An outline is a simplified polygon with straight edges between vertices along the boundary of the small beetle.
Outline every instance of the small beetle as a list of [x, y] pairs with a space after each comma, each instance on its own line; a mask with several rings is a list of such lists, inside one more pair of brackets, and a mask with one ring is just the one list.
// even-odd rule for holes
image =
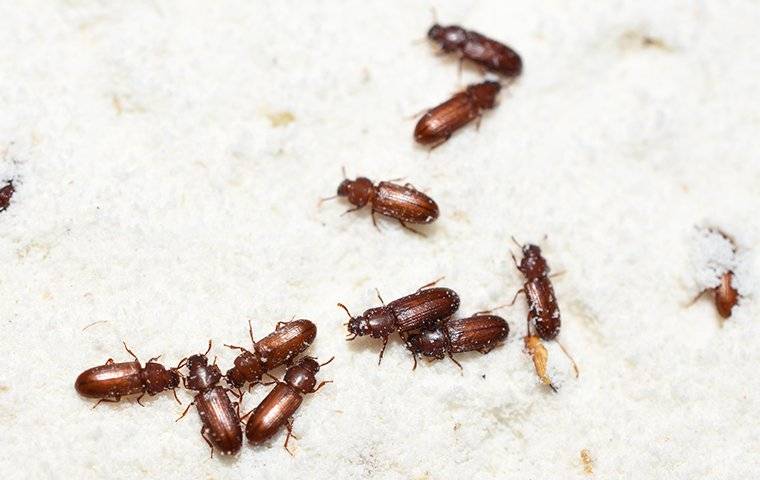
[[510, 77], [518, 76], [522, 70], [522, 61], [520, 55], [507, 46], [473, 31], [469, 31], [459, 26], [442, 26], [435, 23], [428, 31], [428, 38], [440, 45], [443, 52], [449, 53], [458, 51], [461, 55], [460, 66], [462, 60], [467, 59], [490, 71]]
[[461, 368], [461, 364], [455, 360], [452, 354], [470, 351], [479, 351], [484, 354], [496, 347], [498, 343], [506, 339], [509, 332], [509, 326], [505, 319], [498, 316], [479, 313], [467, 318], [443, 320], [432, 329], [423, 331], [418, 334], [409, 335], [406, 342], [407, 348], [413, 353], [415, 360], [414, 368], [416, 368], [416, 357], [419, 353], [424, 356], [443, 359], [446, 354], [457, 365]]
[[207, 355], [211, 348], [211, 340], [208, 349], [204, 354], [193, 355], [187, 359], [189, 374], [184, 380], [185, 388], [199, 392], [177, 421], [184, 417], [192, 405], [196, 405], [202, 423], [201, 434], [204, 439], [211, 449], [212, 458], [215, 445], [225, 456], [237, 453], [242, 445], [242, 432], [239, 411], [239, 405], [230, 401], [225, 388], [217, 385], [223, 377], [220, 370], [215, 364], [208, 365]]
[[9, 180], [7, 184], [0, 189], [0, 212], [4, 211], [8, 208], [11, 199], [15, 191], [12, 180]]
[[176, 369], [181, 368], [182, 362], [178, 367], [167, 369], [161, 364], [154, 362], [158, 357], [152, 358], [142, 367], [137, 357], [124, 342], [124, 348], [133, 357], [135, 361], [115, 363], [110, 357], [104, 365], [91, 368], [81, 373], [75, 381], [75, 389], [81, 395], [88, 397], [100, 398], [93, 408], [97, 407], [101, 402], [119, 402], [122, 396], [141, 394], [137, 399], [137, 403], [142, 406], [141, 399], [146, 393], [152, 396], [172, 388], [176, 401], [181, 404], [176, 394], [176, 389], [179, 384], [179, 374]]
[[247, 382], [254, 383], [259, 382], [264, 373], [290, 361], [307, 348], [314, 341], [317, 331], [316, 326], [310, 320], [302, 319], [288, 322], [278, 322], [275, 331], [257, 342], [253, 338], [251, 325], [249, 321], [249, 334], [254, 348], [250, 351], [242, 347], [227, 345], [228, 347], [243, 351], [234, 361], [234, 367], [228, 370], [225, 376], [231, 385], [240, 388]]
[[524, 340], [525, 350], [532, 358], [537, 377], [538, 376], [542, 383], [548, 386], [556, 393], [558, 391], [547, 374], [548, 352], [541, 342], [539, 337], [535, 335], [525, 335]]
[[347, 340], [352, 341], [358, 336], [368, 335], [374, 338], [383, 338], [383, 346], [379, 356], [378, 364], [380, 364], [390, 335], [394, 332], [402, 333], [432, 325], [439, 320], [447, 318], [454, 314], [458, 309], [460, 302], [459, 296], [453, 290], [446, 288], [427, 288], [435, 285], [436, 281], [422, 287], [414, 293], [393, 301], [386, 305], [378, 294], [380, 300], [383, 306], [368, 309], [361, 315], [354, 318], [343, 304], [337, 304], [349, 315], [348, 330], [353, 336]]
[[[521, 245], [512, 237], [513, 242], [522, 250], [523, 257], [519, 265], [513, 253], [512, 258], [517, 269], [525, 276], [526, 280], [522, 289], [518, 290], [510, 305], [514, 303], [518, 295], [522, 293], [526, 295], [529, 308], [527, 320], [527, 335], [530, 336], [530, 326], [533, 325], [539, 337], [544, 340], [555, 340], [560, 331], [561, 323], [560, 313], [557, 301], [550, 278], [550, 269], [538, 246], [530, 244]], [[560, 342], [556, 342], [571, 361], [577, 378], [579, 374], [578, 366]]]
[[283, 447], [292, 455], [287, 447], [289, 439], [292, 435], [292, 416], [303, 402], [303, 395], [317, 392], [323, 386], [332, 381], [322, 381], [315, 389], [316, 381], [316, 374], [322, 366], [330, 363], [335, 357], [320, 365], [314, 358], [305, 357], [296, 364], [287, 369], [283, 383], [272, 377], [277, 385], [271, 391], [250, 414], [251, 416], [246, 425], [246, 436], [251, 443], [259, 444], [270, 438], [285, 424], [288, 433]]
[[407, 226], [406, 223], [421, 224], [429, 224], [438, 218], [439, 212], [438, 206], [435, 201], [425, 194], [416, 189], [410, 184], [400, 185], [387, 181], [380, 182], [376, 185], [369, 179], [365, 177], [359, 177], [354, 180], [346, 179], [344, 170], [344, 179], [339, 186], [336, 196], [325, 198], [320, 201], [328, 200], [339, 197], [346, 197], [355, 207], [348, 210], [343, 214], [358, 210], [369, 204], [371, 205], [371, 214], [373, 223], [377, 229], [375, 213], [380, 214], [397, 219], [403, 227], [417, 234], [424, 235]]
[[[739, 298], [739, 292], [733, 287], [734, 272], [730, 270], [726, 270], [720, 277], [720, 282], [716, 287], [703, 290], [693, 299], [690, 305], [694, 303], [706, 293], [712, 292], [717, 310], [722, 319], [730, 318], [733, 307], [737, 305]], [[708, 229], [708, 231], [718, 234], [731, 244], [732, 250], [735, 255], [736, 249], [736, 242], [731, 236], [718, 229]]]
[[487, 81], [469, 86], [463, 91], [458, 93], [448, 100], [426, 112], [420, 119], [415, 127], [414, 136], [417, 142], [426, 145], [433, 144], [431, 148], [435, 148], [449, 139], [454, 132], [475, 119], [479, 120], [482, 115], [481, 110], [494, 108], [496, 96], [502, 87], [498, 82]]

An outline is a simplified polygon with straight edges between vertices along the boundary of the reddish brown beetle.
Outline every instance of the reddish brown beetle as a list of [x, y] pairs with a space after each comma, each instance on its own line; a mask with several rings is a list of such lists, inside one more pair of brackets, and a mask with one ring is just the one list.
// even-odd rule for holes
[[10, 201], [15, 191], [12, 179], [7, 184], [0, 189], [0, 212], [1, 212], [7, 209], [10, 203]]
[[322, 366], [330, 363], [334, 357], [320, 365], [314, 358], [305, 357], [296, 364], [287, 369], [283, 383], [272, 377], [277, 385], [271, 391], [252, 412], [246, 426], [246, 436], [251, 443], [259, 444], [270, 438], [284, 425], [289, 430], [283, 447], [292, 454], [287, 448], [288, 442], [292, 434], [292, 417], [303, 401], [303, 395], [316, 392], [323, 386], [332, 381], [322, 381], [315, 389], [316, 381], [316, 374]]
[[348, 330], [353, 336], [347, 339], [352, 341], [358, 336], [368, 335], [373, 338], [383, 338], [383, 346], [379, 356], [378, 364], [380, 364], [390, 335], [395, 332], [402, 333], [429, 326], [442, 319], [448, 318], [456, 312], [460, 304], [459, 296], [453, 290], [446, 288], [427, 288], [435, 285], [436, 281], [422, 287], [416, 292], [396, 300], [385, 305], [378, 292], [378, 297], [384, 306], [367, 309], [361, 316], [353, 317], [347, 308], [342, 304], [337, 304], [349, 315]]
[[275, 331], [257, 342], [253, 338], [251, 325], [249, 321], [249, 334], [254, 348], [250, 351], [242, 347], [227, 345], [228, 347], [243, 351], [234, 361], [234, 367], [228, 370], [225, 376], [231, 385], [240, 388], [247, 382], [254, 383], [259, 382], [264, 373], [290, 361], [310, 346], [316, 337], [317, 329], [314, 323], [305, 319], [301, 319], [288, 322], [278, 322]]
[[459, 52], [461, 56], [460, 62], [466, 59], [471, 61], [490, 71], [510, 77], [519, 75], [522, 70], [522, 59], [514, 50], [503, 44], [473, 31], [469, 31], [459, 26], [442, 26], [435, 23], [428, 31], [428, 38], [440, 45], [442, 51], [447, 53]]
[[184, 380], [185, 388], [199, 392], [177, 421], [184, 417], [191, 406], [196, 405], [202, 423], [201, 434], [211, 449], [212, 458], [215, 445], [223, 454], [228, 455], [237, 453], [242, 445], [242, 432], [239, 411], [239, 405], [230, 401], [225, 388], [217, 385], [223, 377], [220, 370], [215, 364], [208, 365], [207, 355], [211, 348], [211, 340], [208, 349], [204, 354], [193, 355], [187, 359], [189, 374]]
[[377, 229], [375, 213], [397, 219], [403, 227], [415, 233], [423, 235], [409, 227], [405, 223], [422, 224], [429, 224], [438, 218], [439, 212], [438, 206], [435, 201], [425, 194], [416, 189], [411, 184], [399, 185], [386, 180], [375, 185], [369, 178], [359, 177], [354, 180], [346, 179], [344, 170], [344, 179], [338, 188], [336, 196], [325, 198], [320, 201], [328, 200], [339, 197], [346, 197], [355, 207], [348, 210], [343, 214], [359, 210], [368, 204], [371, 205], [371, 214], [373, 223]]
[[142, 406], [141, 399], [146, 393], [152, 396], [169, 389], [173, 390], [176, 401], [181, 403], [177, 397], [176, 392], [180, 376], [177, 370], [182, 364], [175, 368], [166, 369], [163, 365], [155, 362], [159, 357], [150, 358], [143, 368], [140, 362], [133, 352], [124, 343], [124, 347], [129, 354], [133, 356], [134, 361], [115, 363], [110, 357], [104, 365], [91, 368], [81, 373], [75, 381], [75, 389], [80, 395], [99, 399], [93, 408], [97, 407], [102, 402], [119, 402], [122, 396], [141, 394], [137, 399], [137, 403]]
[[482, 83], [468, 86], [464, 91], [457, 93], [450, 99], [426, 112], [418, 122], [415, 128], [414, 134], [415, 140], [419, 143], [426, 145], [432, 144], [433, 149], [448, 140], [454, 132], [475, 119], [479, 121], [482, 114], [481, 110], [494, 108], [496, 97], [502, 86], [497, 82], [487, 81]]
[[452, 354], [471, 351], [479, 351], [484, 354], [489, 352], [508, 336], [509, 330], [509, 324], [503, 318], [493, 315], [479, 313], [467, 318], [442, 320], [433, 329], [425, 330], [417, 334], [409, 335], [406, 341], [407, 348], [413, 353], [415, 359], [414, 368], [416, 368], [416, 356], [421, 355], [441, 359], [446, 355], [457, 365], [461, 368], [461, 364], [455, 360]]
[[[526, 295], [529, 308], [527, 320], [527, 335], [530, 336], [530, 328], [532, 324], [540, 338], [544, 340], [555, 340], [560, 331], [561, 323], [560, 313], [557, 301], [550, 278], [550, 269], [538, 246], [530, 244], [521, 245], [512, 237], [513, 242], [522, 250], [523, 257], [519, 265], [513, 253], [512, 258], [517, 269], [525, 276], [526, 280], [522, 289], [518, 290], [510, 305], [514, 303], [518, 295], [522, 293]], [[572, 363], [577, 377], [579, 373], [577, 365], [561, 343], [557, 342], [560, 347]]]
[[[720, 283], [716, 287], [703, 290], [698, 294], [690, 304], [694, 303], [707, 292], [713, 292], [715, 304], [718, 312], [722, 319], [726, 319], [730, 317], [734, 306], [738, 303], [739, 297], [739, 292], [733, 287], [734, 272], [730, 270], [723, 272], [720, 278]], [[707, 229], [711, 232], [719, 234], [731, 244], [734, 255], [736, 251], [736, 243], [733, 237], [718, 229]]]

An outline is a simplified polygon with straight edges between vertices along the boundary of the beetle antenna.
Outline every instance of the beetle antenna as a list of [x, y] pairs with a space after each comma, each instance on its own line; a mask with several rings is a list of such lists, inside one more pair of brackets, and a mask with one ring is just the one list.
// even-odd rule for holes
[[430, 9], [432, 17], [434, 24], [438, 24], [437, 10], [436, 10], [435, 6], [431, 6]]
[[327, 361], [321, 364], [320, 363], [320, 368], [330, 363], [334, 360], [335, 356], [333, 356]]
[[322, 203], [326, 201], [332, 200], [338, 198], [338, 195], [335, 195], [327, 197], [321, 198], [320, 198], [318, 202], [318, 207], [321, 206]]
[[338, 303], [337, 306], [341, 308], [345, 311], [349, 318], [353, 320], [354, 318], [350, 313], [346, 306], [341, 303]]
[[139, 362], [139, 360], [135, 354], [129, 349], [124, 341], [122, 342], [124, 346], [124, 347], [129, 354], [135, 359], [135, 361]]
[[210, 352], [212, 345], [212, 341], [210, 338], [208, 345], [206, 352], [202, 355], [205, 356]]
[[510, 236], [510, 237], [513, 242], [517, 246], [522, 250], [523, 246], [523, 245], [518, 242], [515, 238], [514, 236]]
[[575, 372], [575, 377], [578, 378], [579, 376], [579, 369], [574, 359], [573, 358], [559, 340], [555, 339], [555, 340], [560, 347], [563, 352], [568, 358], [572, 364], [573, 368]]
[[346, 171], [345, 166], [341, 166], [341, 170], [344, 180], [347, 179]]
[[175, 370], [177, 370], [185, 366], [187, 362], [187, 357], [181, 359], [177, 366], [176, 368], [175, 366]]
[[249, 327], [249, 335], [252, 342], [252, 344], [255, 350], [256, 343], [253, 337], [252, 330], [252, 326], [250, 318], [248, 319]]
[[346, 337], [346, 341], [351, 341], [355, 340], [355, 339], [357, 336], [357, 334], [352, 334], [354, 335], [349, 338], [350, 337]]

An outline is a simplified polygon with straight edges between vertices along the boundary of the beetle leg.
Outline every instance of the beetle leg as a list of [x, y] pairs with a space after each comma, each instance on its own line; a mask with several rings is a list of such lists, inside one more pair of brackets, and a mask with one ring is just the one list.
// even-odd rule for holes
[[253, 337], [251, 319], [250, 321], [250, 317], [248, 320], [249, 328], [249, 336], [252, 342], [252, 344], [254, 347], [255, 348], [256, 343]]
[[203, 426], [200, 431], [201, 435], [206, 442], [210, 448], [211, 451], [210, 458], [213, 458], [214, 449], [213, 445], [206, 435], [206, 428], [207, 427]]
[[480, 126], [482, 117], [482, 114], [479, 113], [477, 117], [476, 124], [476, 131], [479, 131]]
[[333, 381], [322, 381], [317, 387], [313, 389], [310, 393], [314, 393], [316, 392], [325, 385], [331, 383], [333, 383]]
[[425, 237], [427, 236], [423, 233], [413, 229], [405, 224], [402, 220], [398, 219], [398, 220], [402, 227], [414, 233], [423, 237]]
[[243, 347], [226, 344], [224, 344], [224, 346], [231, 349], [240, 350], [244, 352], [247, 352], [248, 350], [244, 348]]
[[417, 292], [419, 292], [427, 288], [431, 287], [435, 285], [445, 278], [445, 276], [442, 276], [435, 280], [418, 288]]
[[98, 400], [92, 408], [93, 409], [94, 409], [102, 402], [111, 403], [115, 403], [119, 402], [121, 397], [117, 396], [112, 399], [110, 398], [103, 398]]
[[177, 422], [183, 418], [186, 415], [190, 408], [195, 402], [193, 402], [195, 401], [191, 402], [183, 412], [180, 417], [175, 420], [175, 422]]
[[452, 135], [453, 134], [447, 134], [445, 138], [431, 146], [429, 150], [429, 153], [433, 151], [432, 150], [438, 147], [444, 143], [449, 140]]
[[112, 358], [108, 358], [106, 362], [105, 361], [105, 365], [111, 365], [115, 362], [114, 361]]
[[292, 418], [289, 418], [286, 422], [286, 427], [288, 431], [284, 445], [284, 447], [292, 457], [293, 456], [295, 455], [288, 449], [288, 444], [290, 437], [292, 437], [298, 439], [292, 432], [293, 424], [292, 426], [293, 422]]
[[278, 321], [276, 325], [276, 330], [278, 330], [280, 329], [282, 325], [286, 325], [289, 322], [286, 322]]
[[376, 288], [375, 288], [377, 296], [383, 306], [385, 306], [385, 303], [378, 289]]
[[694, 304], [704, 295], [710, 290], [708, 289], [704, 289], [706, 290], [703, 290], [692, 299], [689, 303], [685, 305], [686, 308], [690, 307]]
[[383, 357], [384, 352], [386, 348], [388, 340], [388, 338], [387, 336], [383, 338], [383, 346], [379, 355], [378, 365], [380, 365]]
[[558, 339], [554, 339], [560, 347], [563, 352], [568, 358], [572, 364], [573, 368], [575, 372], [575, 377], [578, 378], [579, 376], [579, 369], [575, 361], [572, 356], [571, 356], [567, 350]]
[[342, 216], [351, 212], [358, 210], [362, 208], [362, 206], [357, 206], [359, 207], [352, 208], [347, 210], [340, 215]]
[[146, 363], [150, 363], [154, 361], [159, 359], [162, 355], [158, 355], [158, 356], [150, 358]]
[[461, 364], [455, 359], [454, 358], [451, 352], [449, 352], [448, 355], [451, 360], [452, 361], [459, 367], [462, 372], [463, 372], [463, 368]]
[[526, 293], [524, 289], [525, 288], [522, 288], [516, 292], [511, 302], [507, 304], [501, 306], [496, 308], [500, 308], [504, 306], [511, 306], [515, 303], [517, 298], [520, 294], [524, 294]]
[[137, 397], [136, 402], [142, 407], [144, 407], [140, 400], [144, 397], [145, 393], [144, 393]]
[[378, 225], [376, 219], [375, 215], [375, 211], [374, 208], [371, 212], [371, 216], [374, 227], [379, 231], [377, 232], [381, 232], [381, 230]]
[[176, 392], [176, 388], [174, 388], [172, 389], [175, 400], [177, 401], [179, 405], [183, 405], [182, 404], [178, 397]]

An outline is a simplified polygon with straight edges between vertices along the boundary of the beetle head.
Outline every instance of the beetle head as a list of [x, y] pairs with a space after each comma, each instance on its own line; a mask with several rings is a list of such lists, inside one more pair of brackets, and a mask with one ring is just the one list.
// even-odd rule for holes
[[449, 52], [461, 47], [466, 41], [466, 32], [462, 27], [452, 26], [444, 27], [436, 23], [428, 30], [428, 38], [437, 43], [441, 46], [443, 50]]
[[362, 207], [367, 204], [374, 191], [374, 186], [371, 180], [364, 177], [359, 177], [355, 180], [346, 179], [338, 186], [337, 195], [340, 196], [346, 197], [350, 202], [358, 207]]
[[520, 263], [520, 270], [528, 277], [533, 278], [548, 275], [550, 270], [544, 257], [542, 256], [540, 247], [532, 244], [527, 244], [522, 247], [523, 258]]

